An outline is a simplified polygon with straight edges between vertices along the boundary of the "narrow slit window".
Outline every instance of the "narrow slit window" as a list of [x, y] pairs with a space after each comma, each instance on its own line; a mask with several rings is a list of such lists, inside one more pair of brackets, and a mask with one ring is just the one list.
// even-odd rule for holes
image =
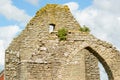
[[49, 33], [53, 32], [55, 27], [55, 24], [49, 24]]

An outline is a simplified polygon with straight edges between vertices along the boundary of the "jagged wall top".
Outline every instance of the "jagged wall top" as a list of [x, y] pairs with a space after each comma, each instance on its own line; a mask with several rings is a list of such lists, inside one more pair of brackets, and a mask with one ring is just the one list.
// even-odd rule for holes
[[68, 6], [67, 5], [63, 5], [53, 4], [47, 4], [46, 6], [42, 8], [38, 11], [37, 10], [36, 16], [40, 16], [44, 11], [51, 9], [51, 12], [53, 12], [58, 9], [62, 11], [65, 10], [63, 11], [69, 12], [70, 10]]
[[[33, 20], [32, 18], [29, 24], [32, 24], [30, 23], [35, 24], [40, 23], [40, 24], [37, 25], [39, 25], [42, 23], [43, 24], [47, 25], [46, 26], [46, 30], [48, 28], [49, 24], [55, 24], [55, 31], [57, 31], [61, 28], [64, 27], [68, 29], [69, 30], [76, 30], [74, 31], [79, 30], [80, 26], [79, 24], [73, 16], [71, 12], [70, 11], [69, 7], [66, 5], [51, 4], [47, 4], [46, 6], [42, 8], [38, 11], [37, 12], [35, 16], [34, 18], [33, 16]], [[39, 22], [38, 21], [39, 19]]]

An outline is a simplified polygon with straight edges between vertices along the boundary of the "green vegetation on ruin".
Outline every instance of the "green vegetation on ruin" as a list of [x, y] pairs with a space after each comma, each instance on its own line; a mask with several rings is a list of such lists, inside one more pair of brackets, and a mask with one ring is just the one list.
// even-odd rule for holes
[[62, 40], [66, 40], [67, 38], [67, 36], [68, 30], [64, 28], [60, 29], [58, 31], [58, 37], [60, 41]]
[[84, 26], [79, 29], [81, 32], [90, 32], [90, 30], [87, 26], [83, 25]]

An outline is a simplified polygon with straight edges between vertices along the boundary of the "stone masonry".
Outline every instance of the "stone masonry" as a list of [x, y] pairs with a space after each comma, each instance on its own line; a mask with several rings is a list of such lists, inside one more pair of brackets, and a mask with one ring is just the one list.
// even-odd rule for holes
[[[64, 5], [52, 4], [47, 4], [47, 5], [39, 10], [36, 14], [30, 21], [25, 28], [18, 37], [14, 38], [14, 39], [6, 51], [5, 58], [5, 80], [100, 80], [99, 68], [98, 67], [98, 62], [101, 62], [105, 69], [109, 78], [109, 80], [120, 80], [120, 52], [115, 49], [112, 45], [104, 41], [102, 41], [96, 38], [91, 34], [87, 32], [83, 32], [79, 31], [80, 27], [81, 27], [72, 15], [68, 7], [69, 6]], [[60, 41], [57, 35], [58, 30], [62, 28], [66, 28], [68, 31], [67, 35], [67, 39], [64, 41]], [[53, 29], [52, 32], [48, 32], [51, 30], [49, 29]], [[51, 25], [53, 28], [50, 28]]]

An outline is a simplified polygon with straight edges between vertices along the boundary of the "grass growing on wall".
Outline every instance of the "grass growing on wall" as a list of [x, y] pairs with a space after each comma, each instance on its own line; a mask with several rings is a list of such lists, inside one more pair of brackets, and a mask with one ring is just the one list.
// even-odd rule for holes
[[79, 31], [84, 32], [90, 32], [90, 29], [86, 26], [85, 25], [79, 29], [81, 30]]
[[62, 40], [66, 40], [67, 38], [67, 36], [68, 30], [64, 28], [60, 29], [58, 31], [58, 37], [60, 41]]

